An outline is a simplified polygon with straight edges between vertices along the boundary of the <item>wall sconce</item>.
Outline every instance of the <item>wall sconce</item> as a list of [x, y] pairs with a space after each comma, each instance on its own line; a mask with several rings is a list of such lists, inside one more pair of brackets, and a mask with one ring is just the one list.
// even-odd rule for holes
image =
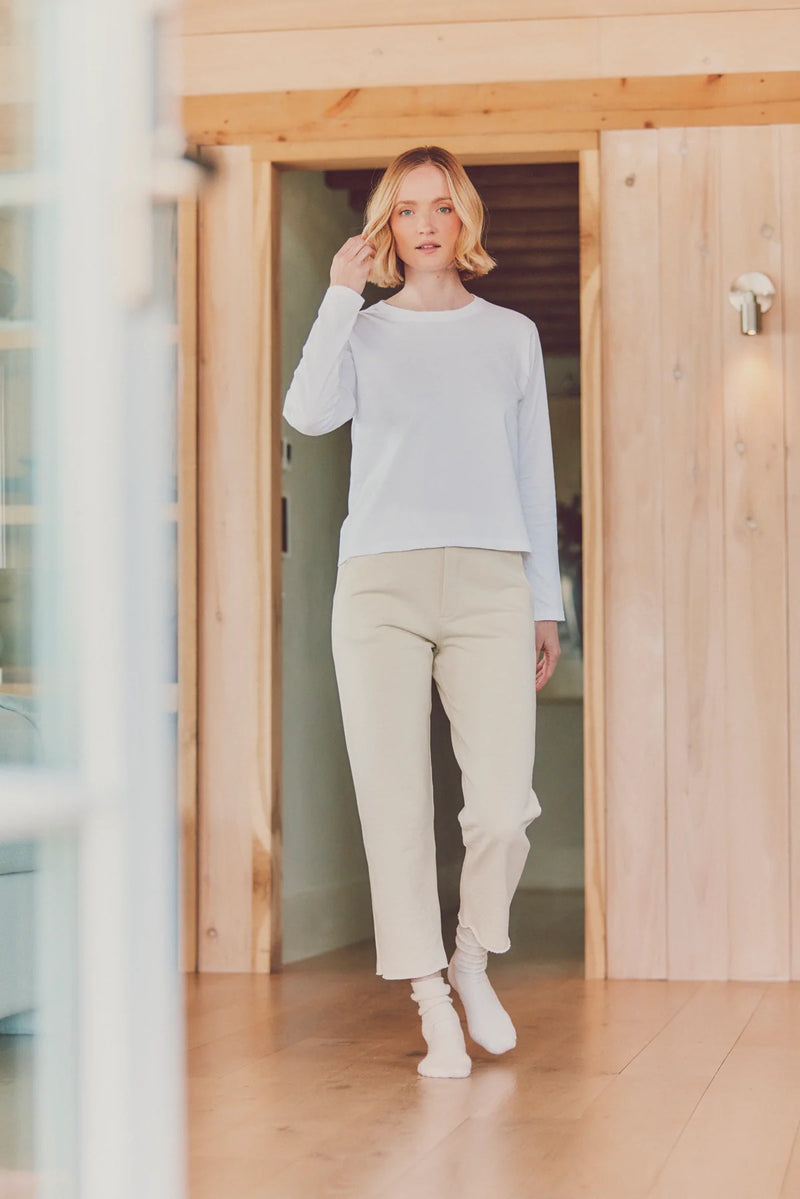
[[734, 280], [729, 292], [729, 299], [732, 305], [741, 311], [741, 333], [754, 336], [761, 331], [761, 314], [769, 310], [772, 305], [775, 294], [775, 288], [768, 276], [759, 272], [750, 272], [741, 275]]

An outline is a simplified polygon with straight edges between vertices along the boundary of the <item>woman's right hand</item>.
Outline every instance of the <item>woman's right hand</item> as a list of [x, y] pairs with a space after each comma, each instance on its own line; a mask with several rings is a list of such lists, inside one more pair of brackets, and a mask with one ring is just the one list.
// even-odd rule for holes
[[375, 251], [372, 245], [359, 234], [347, 239], [332, 260], [330, 275], [330, 285], [342, 285], [350, 287], [359, 294], [363, 292], [375, 255]]

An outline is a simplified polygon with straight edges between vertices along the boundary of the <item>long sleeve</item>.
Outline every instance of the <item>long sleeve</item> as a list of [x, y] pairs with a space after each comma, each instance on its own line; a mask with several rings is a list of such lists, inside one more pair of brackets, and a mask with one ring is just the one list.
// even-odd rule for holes
[[524, 568], [533, 593], [535, 619], [564, 621], [565, 617], [561, 588], [559, 560], [556, 498], [551, 435], [542, 351], [538, 331], [534, 325], [531, 335], [531, 371], [518, 411], [519, 483], [524, 518], [533, 551], [523, 553]]
[[291, 426], [303, 434], [318, 435], [329, 432], [345, 423], [354, 414], [356, 398], [356, 376], [352, 353], [347, 342], [365, 298], [347, 285], [330, 285], [325, 293], [284, 400], [283, 415]]

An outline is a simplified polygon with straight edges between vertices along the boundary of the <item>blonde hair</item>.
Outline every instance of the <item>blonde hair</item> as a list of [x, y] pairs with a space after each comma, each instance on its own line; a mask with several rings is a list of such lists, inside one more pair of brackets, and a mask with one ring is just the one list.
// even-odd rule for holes
[[438, 146], [418, 146], [400, 154], [390, 163], [368, 198], [362, 236], [370, 241], [376, 250], [368, 281], [380, 287], [394, 287], [404, 283], [404, 264], [397, 254], [393, 235], [389, 224], [402, 181], [410, 170], [429, 161], [441, 169], [447, 181], [455, 210], [462, 223], [456, 243], [454, 263], [463, 281], [484, 275], [496, 266], [496, 262], [483, 247], [482, 238], [486, 212], [481, 198], [460, 162], [447, 150]]

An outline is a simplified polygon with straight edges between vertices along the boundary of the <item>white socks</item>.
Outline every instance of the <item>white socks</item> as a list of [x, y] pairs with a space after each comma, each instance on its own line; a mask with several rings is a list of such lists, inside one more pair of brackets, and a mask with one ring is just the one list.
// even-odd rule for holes
[[470, 928], [464, 928], [459, 922], [456, 932], [456, 948], [447, 969], [448, 985], [439, 973], [411, 980], [412, 988], [411, 997], [418, 1003], [422, 1024], [422, 1032], [429, 1051], [417, 1068], [421, 1075], [429, 1077], [465, 1077], [470, 1074], [472, 1063], [467, 1052], [460, 1020], [450, 997], [451, 986], [457, 992], [464, 1006], [469, 1032], [472, 1039], [490, 1053], [502, 1054], [516, 1046], [516, 1033], [513, 1023], [500, 1002], [488, 979], [486, 972], [488, 953], [478, 942]]
[[479, 943], [470, 929], [462, 927], [459, 922], [456, 933], [456, 949], [449, 963], [447, 974], [448, 980], [459, 996], [464, 1006], [470, 1035], [475, 1042], [493, 1054], [502, 1054], [516, 1046], [516, 1032], [512, 1021], [500, 1002], [486, 975], [487, 952]]
[[428, 1046], [428, 1055], [418, 1063], [418, 1072], [423, 1076], [444, 1078], [465, 1077], [470, 1074], [472, 1063], [467, 1053], [461, 1024], [450, 997], [450, 988], [438, 972], [433, 975], [412, 980], [412, 997], [419, 1005], [423, 1036]]

